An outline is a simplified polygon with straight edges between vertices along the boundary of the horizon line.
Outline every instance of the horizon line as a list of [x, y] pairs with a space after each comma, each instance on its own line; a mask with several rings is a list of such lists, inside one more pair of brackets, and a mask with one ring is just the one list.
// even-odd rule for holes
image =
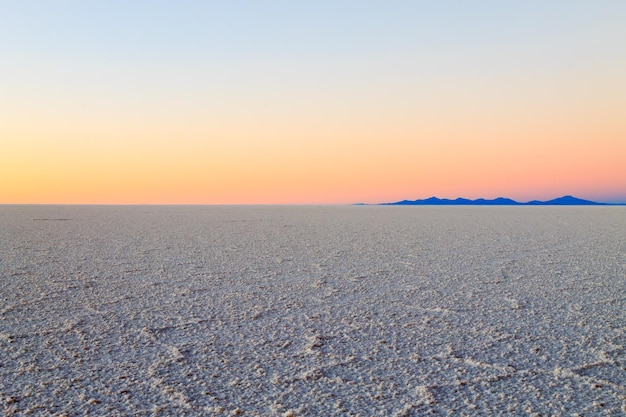
[[[362, 202], [344, 203], [315, 202], [303, 203], [257, 203], [253, 202], [247, 203], [195, 203], [191, 202], [169, 203], [150, 202], [112, 203], [105, 202], [99, 203], [50, 203], [46, 202], [28, 203], [17, 202], [15, 203], [0, 203], [0, 206], [338, 206], [369, 205], [402, 205], [396, 203], [409, 202], [422, 202], [426, 200], [434, 199], [454, 202], [460, 199], [472, 201], [478, 201], [482, 200], [491, 201], [502, 199], [510, 200], [520, 205], [525, 205], [529, 203], [536, 202], [542, 203], [563, 198], [570, 197], [586, 201], [600, 205], [626, 205], [626, 198], [617, 200], [608, 201], [588, 200], [568, 194], [546, 200], [533, 199], [526, 201], [520, 201], [507, 197], [499, 196], [492, 199], [483, 197], [472, 199], [464, 197], [460, 197], [450, 198], [433, 195], [429, 197], [412, 200], [405, 199], [389, 202], [366, 203]], [[421, 205], [430, 205], [426, 203]]]

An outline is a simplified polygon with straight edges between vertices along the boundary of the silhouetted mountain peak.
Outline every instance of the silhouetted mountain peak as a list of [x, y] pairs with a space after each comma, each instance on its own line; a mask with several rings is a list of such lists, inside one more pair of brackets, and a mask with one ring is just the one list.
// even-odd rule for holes
[[558, 205], [591, 205], [602, 204], [591, 201], [582, 199], [569, 195], [564, 196], [550, 200], [546, 202], [547, 204]]

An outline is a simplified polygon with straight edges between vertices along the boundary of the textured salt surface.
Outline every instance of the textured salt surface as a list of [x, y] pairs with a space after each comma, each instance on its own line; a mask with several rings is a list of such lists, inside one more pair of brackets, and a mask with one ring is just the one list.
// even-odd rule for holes
[[534, 207], [152, 207], [0, 206], [0, 410], [3, 414], [68, 415], [341, 415], [380, 416], [505, 414], [554, 415], [626, 414], [626, 212], [625, 208]]

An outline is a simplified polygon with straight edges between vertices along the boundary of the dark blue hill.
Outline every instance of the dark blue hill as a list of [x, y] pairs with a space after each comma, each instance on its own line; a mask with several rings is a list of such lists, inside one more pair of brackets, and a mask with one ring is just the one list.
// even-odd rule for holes
[[586, 200], [571, 196], [565, 196], [546, 201], [541, 201], [535, 200], [525, 203], [516, 201], [508, 198], [500, 197], [491, 200], [482, 198], [474, 200], [464, 198], [450, 199], [441, 199], [434, 196], [426, 199], [410, 200], [405, 200], [389, 203], [383, 203], [379, 205], [468, 205], [491, 206], [519, 206], [523, 205], [540, 206], [547, 206], [551, 205], [564, 206], [574, 205], [578, 206], [583, 205], [591, 205], [598, 206], [611, 205], [606, 203], [602, 203]]
[[565, 196], [546, 201], [538, 201], [536, 200], [526, 203], [526, 205], [609, 205], [605, 203], [602, 203], [586, 200], [571, 196]]

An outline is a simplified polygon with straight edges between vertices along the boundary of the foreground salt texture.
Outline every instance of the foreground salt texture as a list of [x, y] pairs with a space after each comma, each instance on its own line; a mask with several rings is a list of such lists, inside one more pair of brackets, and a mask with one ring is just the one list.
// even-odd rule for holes
[[3, 414], [68, 415], [382, 415], [597, 415], [626, 413], [626, 210], [622, 208], [540, 207], [174, 207], [0, 206], [0, 410]]

